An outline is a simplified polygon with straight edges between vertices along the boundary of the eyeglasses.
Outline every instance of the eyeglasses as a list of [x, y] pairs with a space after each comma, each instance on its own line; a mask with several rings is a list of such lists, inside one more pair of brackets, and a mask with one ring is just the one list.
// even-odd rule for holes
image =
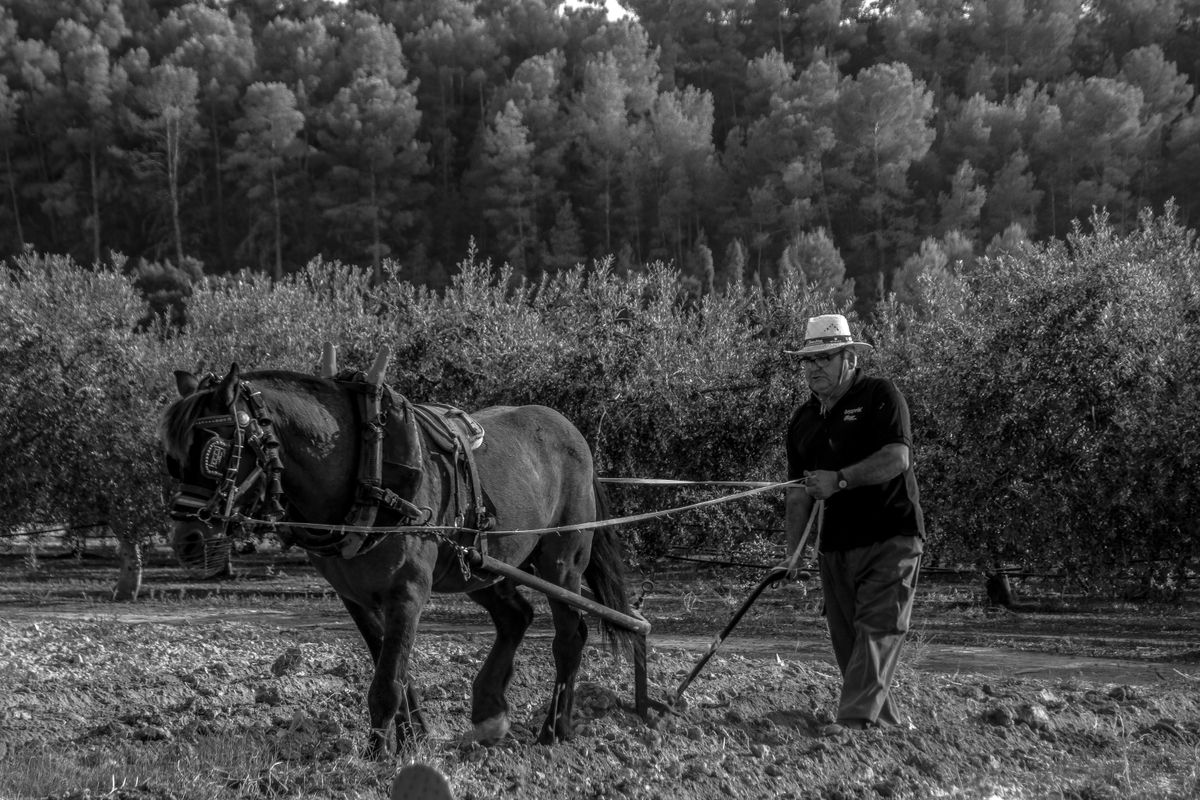
[[843, 354], [844, 350], [838, 350], [830, 353], [810, 356], [804, 356], [800, 358], [801, 365], [806, 366], [814, 366], [822, 368], [826, 366], [835, 358]]

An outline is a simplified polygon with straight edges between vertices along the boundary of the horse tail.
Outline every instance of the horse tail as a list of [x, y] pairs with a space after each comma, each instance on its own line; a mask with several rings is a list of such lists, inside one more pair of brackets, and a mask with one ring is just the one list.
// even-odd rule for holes
[[[627, 615], [632, 614], [625, 584], [625, 547], [617, 531], [612, 526], [594, 529], [590, 558], [584, 577], [592, 592], [596, 601], [608, 607]], [[604, 641], [616, 651], [631, 655], [637, 634], [601, 618], [601, 630]], [[594, 479], [593, 484], [598, 519], [608, 518], [608, 507], [607, 494], [598, 480]]]

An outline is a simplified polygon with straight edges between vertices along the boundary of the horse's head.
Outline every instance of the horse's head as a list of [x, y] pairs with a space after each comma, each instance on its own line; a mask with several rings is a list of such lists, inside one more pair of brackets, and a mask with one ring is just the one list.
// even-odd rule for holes
[[167, 467], [179, 487], [171, 501], [170, 514], [174, 522], [173, 548], [183, 564], [204, 563], [211, 541], [227, 532], [231, 521], [245, 509], [260, 509], [270, 518], [280, 515], [278, 446], [259, 397], [241, 378], [236, 362], [223, 379], [212, 375], [200, 378], [189, 372], [175, 371], [175, 380], [181, 397], [164, 412], [159, 432]]

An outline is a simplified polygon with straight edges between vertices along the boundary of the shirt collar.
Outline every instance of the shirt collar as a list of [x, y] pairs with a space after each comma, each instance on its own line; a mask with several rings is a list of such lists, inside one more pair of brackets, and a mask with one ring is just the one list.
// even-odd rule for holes
[[842, 395], [836, 400], [832, 406], [827, 409], [822, 406], [820, 398], [815, 393], [810, 396], [809, 403], [814, 406], [820, 415], [824, 417], [843, 404], [846, 400], [857, 392], [860, 387], [863, 376], [860, 369], [855, 369], [850, 384]]

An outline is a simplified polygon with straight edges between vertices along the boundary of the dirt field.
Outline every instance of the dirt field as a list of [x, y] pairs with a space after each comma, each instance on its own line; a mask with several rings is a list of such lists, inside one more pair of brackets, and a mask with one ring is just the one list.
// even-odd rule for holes
[[[358, 757], [368, 729], [364, 696], [370, 677], [366, 654], [339, 603], [305, 564], [290, 553], [242, 558], [242, 577], [229, 583], [191, 582], [160, 553], [149, 561], [142, 602], [121, 605], [106, 600], [115, 567], [103, 558], [41, 558], [35, 571], [27, 558], [0, 555], [0, 738], [0, 798], [381, 798], [395, 770], [411, 759], [430, 762], [446, 773], [458, 798], [590, 798], [1196, 798], [1200, 794], [1200, 610], [1195, 605], [1175, 607], [1084, 601], [1050, 585], [1025, 584], [1020, 611], [988, 608], [979, 585], [927, 578], [896, 692], [912, 726], [826, 740], [817, 734], [834, 709], [838, 682], [823, 632], [815, 586], [793, 585], [769, 590], [688, 690], [679, 713], [642, 720], [632, 713], [632, 666], [595, 647], [587, 651], [577, 702], [578, 736], [570, 743], [547, 748], [532, 743], [550, 690], [549, 628], [543, 600], [532, 596], [540, 615], [519, 656], [512, 688], [513, 735], [499, 746], [482, 748], [468, 738], [470, 678], [492, 639], [483, 615], [459, 598], [438, 597], [423, 620], [415, 666], [434, 731], [416, 750], [379, 764]], [[688, 574], [655, 574], [643, 610], [654, 626], [649, 663], [652, 696], [666, 700], [755, 582], [755, 572]]]

